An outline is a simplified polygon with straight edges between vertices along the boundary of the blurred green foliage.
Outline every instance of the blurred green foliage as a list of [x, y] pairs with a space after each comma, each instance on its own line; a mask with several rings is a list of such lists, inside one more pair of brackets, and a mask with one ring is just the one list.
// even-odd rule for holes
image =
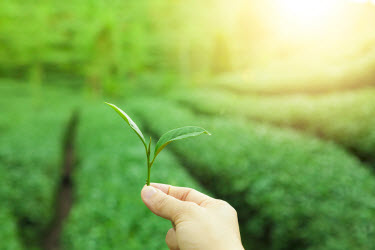
[[[1, 2], [0, 19], [2, 23], [0, 27], [0, 72], [6, 75], [28, 77], [34, 82], [40, 82], [49, 74], [71, 75], [83, 78], [90, 88], [96, 91], [106, 90], [113, 94], [118, 88], [118, 82], [124, 80], [130, 83], [137, 74], [147, 74], [164, 72], [166, 74], [175, 72], [179, 70], [188, 71], [192, 64], [190, 60], [200, 62], [206, 57], [202, 55], [201, 43], [194, 45], [202, 33], [185, 25], [185, 17], [194, 14], [198, 19], [194, 22], [199, 23], [201, 19], [199, 9], [195, 7], [199, 1], [192, 0], [187, 3], [172, 1], [151, 0], [131, 1], [95, 1], [89, 0], [79, 1], [73, 0], [63, 1], [48, 1], [30, 2], [6, 0]], [[205, 64], [193, 66], [199, 68]], [[189, 9], [184, 8], [189, 4]]]
[[23, 248], [20, 242], [18, 235], [17, 225], [15, 217], [12, 214], [4, 205], [0, 208], [0, 222], [1, 220], [0, 229], [0, 237], [1, 235], [0, 247], [1, 249], [14, 250], [22, 250]]

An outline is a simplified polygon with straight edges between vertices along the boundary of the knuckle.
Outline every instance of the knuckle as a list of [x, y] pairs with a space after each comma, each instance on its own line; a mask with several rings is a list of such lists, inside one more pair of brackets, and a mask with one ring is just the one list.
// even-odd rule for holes
[[173, 220], [176, 223], [174, 224], [178, 224], [183, 221], [187, 218], [190, 218], [196, 216], [196, 214], [199, 214], [199, 211], [197, 211], [199, 208], [200, 207], [196, 204], [192, 202], [186, 202], [182, 208], [177, 210], [176, 211], [174, 215]]
[[223, 207], [227, 207], [231, 205], [227, 202], [223, 200], [217, 199], [219, 200], [216, 200], [217, 207], [218, 206]]
[[185, 202], [185, 205], [186, 209], [190, 211], [191, 210], [193, 210], [197, 207], [199, 206], [195, 203], [193, 202]]
[[217, 203], [218, 208], [222, 209], [227, 213], [237, 217], [237, 212], [234, 207], [233, 207], [227, 202], [223, 200], [217, 200], [217, 201], [216, 205]]
[[192, 194], [192, 192], [196, 191], [195, 190], [191, 188], [186, 188], [186, 190], [183, 195], [182, 194], [181, 200], [186, 201], [188, 196]]
[[178, 212], [177, 210], [173, 216], [172, 220], [176, 225], [183, 221], [184, 220], [185, 212], [180, 210], [178, 210]]
[[159, 211], [164, 209], [165, 208], [167, 203], [167, 199], [164, 197], [160, 199], [155, 202], [155, 209]]
[[201, 207], [195, 203], [193, 202], [189, 202], [185, 204], [185, 213], [190, 215], [191, 216], [198, 215], [196, 214], [201, 214], [202, 212], [202, 207]]

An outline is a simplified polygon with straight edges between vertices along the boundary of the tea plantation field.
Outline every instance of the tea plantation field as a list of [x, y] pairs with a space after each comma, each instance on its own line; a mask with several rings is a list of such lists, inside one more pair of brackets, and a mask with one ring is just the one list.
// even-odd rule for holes
[[239, 117], [264, 123], [270, 123], [279, 127], [290, 127], [337, 143], [343, 146], [349, 150], [368, 160], [373, 161], [375, 153], [375, 88], [365, 88], [353, 91], [340, 93], [333, 93], [310, 96], [305, 94], [274, 96], [268, 96], [251, 94], [240, 96], [220, 90], [202, 89], [193, 90], [182, 93], [175, 93], [170, 97], [185, 105], [188, 105], [197, 112], [212, 116]]
[[132, 102], [138, 113], [142, 116], [144, 123], [149, 125], [151, 130], [158, 134], [173, 128], [193, 121], [206, 128], [214, 134], [209, 138], [200, 138], [189, 143], [173, 145], [174, 152], [182, 158], [195, 177], [216, 194], [228, 201], [238, 210], [243, 239], [247, 246], [257, 249], [288, 249], [292, 248], [327, 249], [338, 249], [366, 248], [374, 244], [374, 229], [369, 224], [375, 217], [374, 208], [375, 196], [373, 192], [375, 185], [373, 174], [355, 158], [336, 145], [286, 129], [280, 129], [255, 122], [249, 122], [233, 118], [208, 118], [204, 116], [198, 116], [182, 106], [171, 102], [148, 98], [144, 100], [136, 100]]
[[[151, 181], [192, 187], [218, 198], [226, 200], [238, 210], [242, 239], [246, 249], [375, 249], [375, 178], [372, 164], [375, 151], [375, 91], [370, 88], [349, 92], [324, 94], [313, 96], [304, 94], [273, 97], [251, 94], [239, 95], [211, 87], [207, 89], [174, 90], [165, 95], [146, 96], [139, 93], [127, 98], [108, 99], [126, 111], [148, 136], [152, 136], [154, 140], [169, 129], [187, 125], [201, 126], [212, 132], [212, 136], [177, 142], [160, 155], [152, 170]], [[70, 186], [73, 198], [68, 203], [68, 215], [61, 220], [57, 244], [60, 249], [166, 249], [164, 238], [171, 224], [153, 215], [144, 205], [140, 198], [140, 191], [145, 182], [147, 170], [143, 147], [138, 138], [116, 114], [98, 98], [90, 98], [84, 94], [57, 86], [40, 88], [13, 81], [0, 80], [0, 196], [2, 203], [0, 210], [0, 249], [43, 249], [58, 218], [59, 192], [63, 184]]]
[[[19, 226], [14, 236], [21, 236], [25, 244], [29, 246], [38, 245], [41, 235], [51, 219], [54, 209], [55, 191], [58, 184], [60, 172], [61, 152], [65, 128], [72, 111], [73, 100], [68, 103], [64, 102], [63, 95], [64, 90], [48, 90], [40, 93], [44, 104], [37, 103], [27, 88], [9, 83], [13, 85], [4, 84], [0, 86], [1, 99], [0, 104], [1, 115], [0, 126], [1, 133], [0, 140], [1, 144], [0, 149], [0, 196], [2, 203], [2, 209], [10, 215], [9, 222]], [[5, 233], [15, 226], [9, 227], [5, 222], [4, 226]], [[7, 244], [7, 240], [2, 240], [0, 244]], [[8, 249], [6, 245], [0, 249]]]

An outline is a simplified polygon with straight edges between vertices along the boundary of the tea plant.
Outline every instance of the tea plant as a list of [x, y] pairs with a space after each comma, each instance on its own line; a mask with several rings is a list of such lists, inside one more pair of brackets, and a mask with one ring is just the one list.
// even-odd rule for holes
[[105, 103], [113, 108], [124, 120], [133, 130], [137, 135], [143, 143], [145, 149], [147, 161], [147, 167], [148, 171], [146, 183], [149, 187], [150, 183], [150, 178], [151, 168], [157, 156], [167, 145], [173, 141], [179, 140], [191, 137], [200, 136], [198, 135], [204, 134], [211, 135], [209, 132], [202, 128], [194, 126], [187, 126], [171, 130], [162, 135], [156, 144], [153, 155], [151, 160], [151, 140], [152, 142], [151, 136], [148, 145], [141, 131], [138, 127], [126, 113], [115, 105], [110, 103]]
[[199, 89], [188, 92], [174, 91], [169, 97], [187, 106], [191, 106], [195, 110], [208, 115], [229, 117], [232, 119], [235, 117], [269, 123], [284, 127], [291, 127], [325, 139], [331, 140], [343, 146], [356, 154], [363, 158], [375, 161], [375, 89], [365, 89], [342, 93], [332, 93], [321, 95], [299, 95], [284, 97], [247, 95], [241, 96], [223, 91], [208, 89]]

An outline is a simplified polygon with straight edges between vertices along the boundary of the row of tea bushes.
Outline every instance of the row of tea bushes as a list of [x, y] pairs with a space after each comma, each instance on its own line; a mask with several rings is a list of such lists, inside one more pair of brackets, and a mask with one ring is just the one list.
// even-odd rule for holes
[[375, 219], [375, 195], [373, 191], [375, 187], [375, 180], [369, 171], [354, 158], [332, 143], [327, 143], [311, 137], [302, 135], [290, 130], [276, 128], [262, 124], [244, 121], [232, 118], [222, 118], [212, 119], [202, 116], [196, 116], [189, 110], [172, 102], [153, 98], [135, 100], [129, 108], [139, 116], [152, 132], [159, 135], [173, 128], [186, 125], [202, 126], [212, 132], [212, 137], [201, 137], [172, 145], [174, 151], [198, 180], [219, 197], [231, 203], [238, 211], [243, 241], [248, 249], [371, 249], [375, 243], [375, 230], [371, 222]]
[[[68, 219], [64, 227], [62, 242], [63, 249], [166, 249], [165, 238], [166, 233], [171, 226], [170, 222], [160, 218], [150, 212], [143, 203], [140, 196], [140, 192], [146, 180], [147, 170], [144, 148], [139, 139], [129, 127], [113, 110], [103, 103], [99, 104], [91, 103], [81, 110], [76, 143], [76, 150], [78, 157], [78, 164], [74, 169], [73, 181], [75, 190], [74, 203]], [[172, 185], [193, 187], [202, 190], [180, 165], [172, 155], [164, 151], [153, 167], [151, 177], [152, 182], [168, 183]]]
[[283, 96], [240, 96], [220, 91], [196, 90], [189, 94], [174, 93], [173, 97], [182, 103], [190, 105], [197, 111], [213, 115], [236, 116], [243, 117], [280, 126], [292, 127], [336, 142], [366, 158], [374, 158], [375, 148], [375, 89], [371, 88], [349, 92], [330, 94], [315, 96], [299, 95]]
[[[43, 100], [41, 104], [36, 103], [32, 93], [14, 83], [1, 83], [0, 88], [0, 111], [1, 115], [0, 124], [0, 199], [3, 206], [9, 208], [9, 215], [16, 221], [17, 229], [21, 238], [29, 247], [38, 245], [41, 235], [49, 224], [54, 212], [54, 206], [56, 189], [60, 179], [62, 148], [64, 133], [72, 110], [71, 106], [63, 102], [64, 96], [57, 92], [43, 91], [39, 92]], [[5, 235], [0, 235], [2, 239]]]
[[0, 245], [0, 249], [15, 250], [19, 250], [23, 249], [21, 242], [18, 236], [18, 233], [16, 221], [11, 212], [4, 207], [1, 207], [0, 210], [0, 239], [1, 237]]

